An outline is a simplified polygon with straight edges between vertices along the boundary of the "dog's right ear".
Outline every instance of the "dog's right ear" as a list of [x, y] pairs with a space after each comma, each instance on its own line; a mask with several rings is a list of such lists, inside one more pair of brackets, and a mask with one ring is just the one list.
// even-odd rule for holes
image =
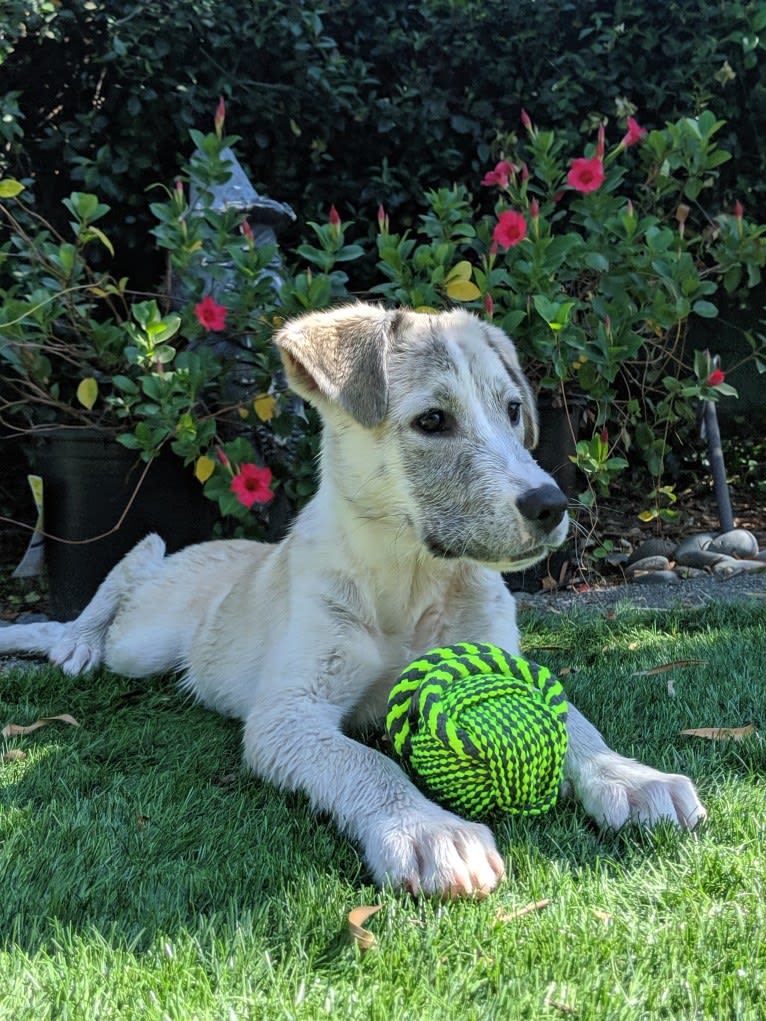
[[380, 423], [386, 414], [388, 399], [387, 353], [394, 314], [372, 305], [358, 304], [321, 312], [310, 313], [287, 323], [274, 338], [281, 354], [288, 382], [291, 388], [311, 403], [321, 408], [323, 402], [338, 405], [362, 425], [372, 427]]

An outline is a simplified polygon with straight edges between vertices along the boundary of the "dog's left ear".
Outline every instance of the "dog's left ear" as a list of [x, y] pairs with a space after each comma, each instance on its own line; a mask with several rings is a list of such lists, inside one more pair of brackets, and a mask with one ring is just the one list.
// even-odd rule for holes
[[490, 332], [491, 344], [503, 362], [506, 369], [521, 393], [522, 418], [524, 425], [524, 444], [527, 449], [532, 450], [537, 446], [539, 439], [539, 423], [536, 400], [531, 387], [521, 367], [514, 344], [502, 330], [495, 326], [486, 325]]
[[338, 405], [362, 425], [372, 427], [380, 423], [385, 416], [388, 404], [388, 381], [386, 360], [393, 314], [373, 305], [358, 304], [322, 312], [310, 313], [286, 324], [274, 338], [281, 354], [288, 382], [291, 388], [320, 409], [323, 402]]

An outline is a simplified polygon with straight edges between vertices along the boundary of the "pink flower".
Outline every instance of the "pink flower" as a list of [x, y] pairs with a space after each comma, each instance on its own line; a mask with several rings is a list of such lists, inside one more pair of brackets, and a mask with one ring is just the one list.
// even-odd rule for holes
[[503, 160], [496, 164], [493, 170], [487, 172], [481, 182], [482, 186], [497, 186], [501, 188], [507, 188], [510, 175], [514, 173], [516, 169], [513, 164], [506, 160]]
[[714, 387], [723, 383], [725, 379], [725, 373], [720, 369], [716, 367], [710, 374], [707, 380], [707, 385]]
[[492, 235], [493, 239], [499, 246], [507, 249], [521, 242], [526, 237], [526, 222], [522, 213], [512, 210], [508, 210], [501, 213]]
[[742, 204], [739, 200], [735, 200], [734, 213], [737, 220], [742, 220], [744, 213], [744, 209]]
[[223, 97], [220, 97], [219, 100], [214, 117], [214, 126], [215, 132], [218, 138], [221, 137], [225, 119], [225, 103]]
[[605, 179], [604, 169], [602, 160], [597, 157], [590, 158], [580, 158], [573, 160], [566, 180], [570, 186], [583, 193], [587, 193], [597, 190], [603, 183]]
[[230, 468], [231, 463], [223, 448], [219, 447], [216, 447], [216, 455], [221, 464], [226, 468]]
[[597, 158], [603, 160], [605, 152], [605, 127], [603, 123], [601, 123], [598, 128], [596, 152]]
[[240, 228], [242, 233], [251, 247], [254, 243], [254, 235], [251, 227], [248, 220], [246, 218], [242, 223]]
[[339, 227], [341, 224], [341, 219], [339, 214], [336, 208], [333, 203], [330, 208], [328, 218], [330, 224], [335, 227]]
[[494, 303], [491, 294], [487, 293], [484, 298], [484, 305], [487, 316], [491, 319], [493, 315], [494, 307]]
[[523, 126], [528, 132], [533, 130], [532, 122], [528, 114], [524, 108], [522, 107], [520, 117]]
[[627, 117], [628, 130], [621, 142], [622, 147], [627, 148], [640, 141], [645, 137], [647, 133], [645, 129], [641, 127], [633, 117]]
[[530, 205], [530, 215], [533, 220], [537, 220], [539, 217], [539, 204], [537, 198], [532, 198]]
[[225, 321], [228, 310], [225, 306], [217, 304], [211, 296], [207, 295], [194, 308], [195, 315], [200, 323], [206, 330], [219, 332], [225, 330]]
[[232, 479], [229, 490], [234, 493], [241, 504], [248, 508], [252, 507], [256, 503], [266, 503], [274, 496], [270, 486], [272, 479], [272, 471], [267, 467], [260, 467], [251, 463], [241, 464], [239, 471]]

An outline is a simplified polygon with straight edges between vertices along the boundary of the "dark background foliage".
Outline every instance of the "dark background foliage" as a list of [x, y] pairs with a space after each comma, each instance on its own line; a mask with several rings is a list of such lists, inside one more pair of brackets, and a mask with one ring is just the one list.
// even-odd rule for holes
[[474, 183], [518, 126], [522, 105], [537, 123], [569, 133], [575, 150], [582, 146], [582, 135], [606, 115], [615, 138], [632, 108], [649, 128], [708, 107], [728, 122], [720, 142], [736, 156], [723, 171], [715, 198], [723, 208], [739, 198], [752, 218], [764, 218], [766, 185], [763, 180], [766, 92], [763, 73], [766, 3], [704, 0], [626, 0], [622, 2], [527, 0], [421, 0], [415, 4], [388, 0], [197, 0], [193, 5], [154, 0], [139, 4], [129, 0], [5, 0], [0, 18], [0, 127], [6, 171], [33, 183], [40, 212], [56, 217], [60, 199], [74, 186], [94, 191], [113, 206], [108, 227], [122, 267], [135, 287], [152, 287], [162, 270], [149, 234], [146, 189], [158, 181], [171, 184], [181, 154], [189, 155], [188, 128], [209, 128], [219, 94], [227, 99], [227, 129], [241, 135], [240, 151], [255, 185], [264, 193], [292, 204], [300, 216], [294, 235], [282, 243], [295, 243], [306, 219], [324, 220], [333, 201], [345, 219], [357, 218], [372, 226], [379, 201], [404, 226], [415, 214], [425, 188], [461, 181]]

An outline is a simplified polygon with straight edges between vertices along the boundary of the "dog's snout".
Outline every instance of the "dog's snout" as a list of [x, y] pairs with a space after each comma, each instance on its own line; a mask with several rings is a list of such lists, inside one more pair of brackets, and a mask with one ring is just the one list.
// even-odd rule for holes
[[517, 500], [517, 505], [520, 512], [526, 520], [533, 523], [546, 530], [552, 530], [561, 520], [567, 509], [568, 501], [564, 493], [555, 484], [549, 483], [526, 491]]

